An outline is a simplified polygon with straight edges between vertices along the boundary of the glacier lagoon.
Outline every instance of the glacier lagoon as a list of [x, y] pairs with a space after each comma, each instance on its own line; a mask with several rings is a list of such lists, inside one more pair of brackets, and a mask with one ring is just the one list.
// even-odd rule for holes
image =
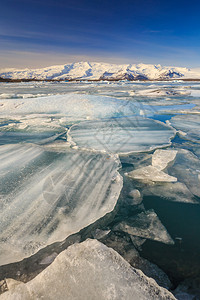
[[[199, 149], [200, 109], [200, 85], [196, 82], [168, 81], [164, 82], [60, 82], [0, 83], [0, 191], [1, 205], [0, 272], [1, 280], [8, 277], [27, 282], [35, 276], [54, 260], [58, 253], [65, 249], [69, 239], [75, 235], [74, 242], [80, 242], [88, 238], [95, 238], [119, 252], [131, 265], [140, 269], [147, 275], [156, 279], [159, 285], [166, 286], [158, 277], [160, 271], [172, 281], [166, 287], [173, 290], [182, 282], [199, 280], [200, 276], [200, 154]], [[161, 269], [153, 269], [153, 263]]]

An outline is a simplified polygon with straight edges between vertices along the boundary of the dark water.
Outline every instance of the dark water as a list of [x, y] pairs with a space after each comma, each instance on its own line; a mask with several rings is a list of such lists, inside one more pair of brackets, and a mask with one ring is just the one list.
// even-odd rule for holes
[[145, 197], [143, 201], [145, 208], [148, 209], [153, 208], [158, 215], [160, 219], [165, 226], [172, 237], [175, 241], [175, 246], [167, 245], [147, 240], [143, 247], [142, 256], [157, 264], [159, 266], [166, 272], [175, 283], [189, 277], [200, 277], [200, 206], [195, 204], [189, 204], [174, 202], [170, 202], [158, 197]]
[[[200, 283], [200, 205], [196, 204], [184, 203], [166, 200], [164, 193], [162, 197], [154, 196], [143, 196], [143, 203], [145, 210], [153, 209], [156, 213], [162, 223], [166, 228], [168, 232], [175, 242], [175, 245], [169, 245], [154, 241], [146, 240], [142, 247], [141, 256], [158, 265], [169, 277], [175, 287], [181, 282], [187, 279], [192, 279], [193, 281], [198, 278]], [[134, 166], [137, 170], [138, 166], [137, 160], [140, 162], [145, 154], [142, 153], [131, 157], [131, 163], [122, 160], [122, 173], [132, 171]], [[132, 208], [131, 210], [129, 206], [122, 205], [116, 218], [116, 221], [122, 221], [119, 219], [127, 219], [137, 213], [138, 213], [137, 209]], [[194, 144], [183, 139], [177, 134], [172, 141], [172, 147], [186, 149], [192, 151]], [[129, 191], [133, 188], [140, 189], [140, 183], [133, 180], [131, 181], [124, 177], [124, 184], [121, 198], [126, 199]], [[163, 121], [169, 119], [170, 115], [160, 115], [159, 119]], [[145, 165], [151, 164], [148, 158]], [[195, 200], [200, 203], [200, 198], [196, 197]]]

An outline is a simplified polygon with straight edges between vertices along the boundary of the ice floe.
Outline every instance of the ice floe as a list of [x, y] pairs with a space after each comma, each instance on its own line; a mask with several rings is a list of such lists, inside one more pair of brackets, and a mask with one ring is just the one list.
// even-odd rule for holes
[[154, 280], [146, 276], [140, 271], [132, 267], [114, 250], [95, 240], [88, 240], [80, 244], [75, 244], [71, 246], [66, 250], [59, 254], [52, 264], [41, 273], [29, 282], [25, 284], [9, 279], [6, 280], [9, 291], [0, 296], [0, 300], [5, 300], [24, 299], [28, 300], [45, 299], [79, 299], [86, 300], [90, 299], [97, 300], [116, 300], [125, 299], [130, 300], [134, 299], [147, 300], [175, 300], [174, 296], [164, 288], [160, 287]]
[[138, 116], [133, 117], [117, 118], [102, 120], [82, 122], [76, 125], [73, 125], [68, 132], [68, 137], [71, 144], [80, 148], [89, 149], [107, 152], [123, 154], [138, 152], [148, 151], [170, 145], [170, 139], [175, 136], [175, 131], [170, 127], [160, 122]]
[[1, 221], [0, 226], [0, 265], [13, 262], [20, 260], [33, 254], [43, 247], [56, 241], [62, 240], [86, 226], [92, 223], [114, 209], [122, 187], [122, 179], [118, 172], [119, 165], [119, 161], [117, 157], [105, 154], [67, 150], [62, 153], [47, 151], [40, 147], [27, 144], [19, 145], [6, 145], [0, 147], [0, 192], [1, 208], [0, 217]]

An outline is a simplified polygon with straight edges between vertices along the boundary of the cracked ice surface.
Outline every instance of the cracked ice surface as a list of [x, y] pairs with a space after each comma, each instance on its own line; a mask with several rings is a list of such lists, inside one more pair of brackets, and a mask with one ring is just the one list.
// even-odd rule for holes
[[119, 164], [118, 157], [95, 153], [69, 150], [62, 153], [45, 151], [40, 147], [27, 144], [19, 145], [5, 145], [0, 147], [0, 195], [1, 201], [0, 222], [0, 265], [13, 262], [20, 260], [33, 254], [43, 247], [54, 242], [62, 240], [86, 226], [92, 223], [114, 209], [122, 187], [122, 179], [118, 172]]
[[120, 118], [116, 118], [98, 121], [89, 121], [80, 123], [71, 127], [68, 133], [69, 139], [72, 144], [81, 148], [121, 154], [126, 154], [134, 152], [150, 151], [156, 148], [163, 147], [170, 144], [171, 138], [174, 137], [175, 133], [173, 129], [163, 123], [158, 122], [151, 119], [147, 119], [139, 116], [132, 116], [134, 117]]

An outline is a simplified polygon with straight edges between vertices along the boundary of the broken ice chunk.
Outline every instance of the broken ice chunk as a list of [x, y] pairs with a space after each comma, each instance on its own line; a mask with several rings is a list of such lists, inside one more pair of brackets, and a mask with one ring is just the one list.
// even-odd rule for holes
[[179, 133], [184, 136], [184, 138], [188, 139], [192, 141], [200, 143], [200, 129], [199, 131], [200, 125], [200, 116], [198, 115], [178, 115], [170, 119], [170, 124], [178, 130], [180, 130]]
[[141, 250], [141, 246], [145, 243], [146, 239], [144, 238], [139, 237], [131, 235], [130, 236], [131, 240], [136, 249]]
[[177, 177], [178, 181], [186, 185], [186, 186], [190, 191], [193, 194], [198, 197], [200, 197], [200, 183], [199, 179], [200, 169], [200, 162], [199, 158], [190, 151], [183, 149], [179, 149], [174, 163], [173, 166], [169, 167], [168, 172], [172, 175]]
[[170, 201], [188, 203], [197, 204], [199, 203], [195, 198], [188, 188], [187, 189], [186, 185], [180, 182], [176, 182], [172, 183], [159, 183], [152, 185], [145, 185], [141, 193], [145, 196], [157, 196], [163, 199], [169, 200]]
[[136, 189], [133, 190], [129, 193], [128, 198], [126, 202], [130, 205], [137, 205], [141, 204], [142, 200], [142, 197], [140, 191]]
[[152, 166], [156, 167], [159, 170], [164, 170], [170, 162], [174, 160], [176, 156], [177, 152], [177, 150], [163, 150], [159, 149], [155, 151], [152, 156]]
[[160, 182], [176, 182], [177, 180], [177, 178], [169, 175], [163, 172], [164, 171], [159, 171], [156, 167], [149, 165], [151, 166], [149, 166], [134, 170], [128, 173], [125, 173], [128, 177], [139, 180], [147, 181]]
[[174, 242], [164, 226], [159, 219], [156, 213], [152, 210], [148, 210], [139, 214], [128, 220], [128, 222], [123, 221], [115, 226], [114, 229], [116, 231], [122, 231], [134, 236], [157, 241], [167, 244], [174, 244]]
[[126, 175], [131, 178], [139, 180], [147, 181], [160, 182], [176, 182], [178, 178], [169, 175], [166, 173], [162, 171], [162, 170], [166, 168], [169, 162], [173, 161], [176, 157], [177, 151], [173, 150], [162, 150], [158, 149], [153, 153], [152, 158], [152, 165], [151, 165], [137, 169], [125, 174]]

